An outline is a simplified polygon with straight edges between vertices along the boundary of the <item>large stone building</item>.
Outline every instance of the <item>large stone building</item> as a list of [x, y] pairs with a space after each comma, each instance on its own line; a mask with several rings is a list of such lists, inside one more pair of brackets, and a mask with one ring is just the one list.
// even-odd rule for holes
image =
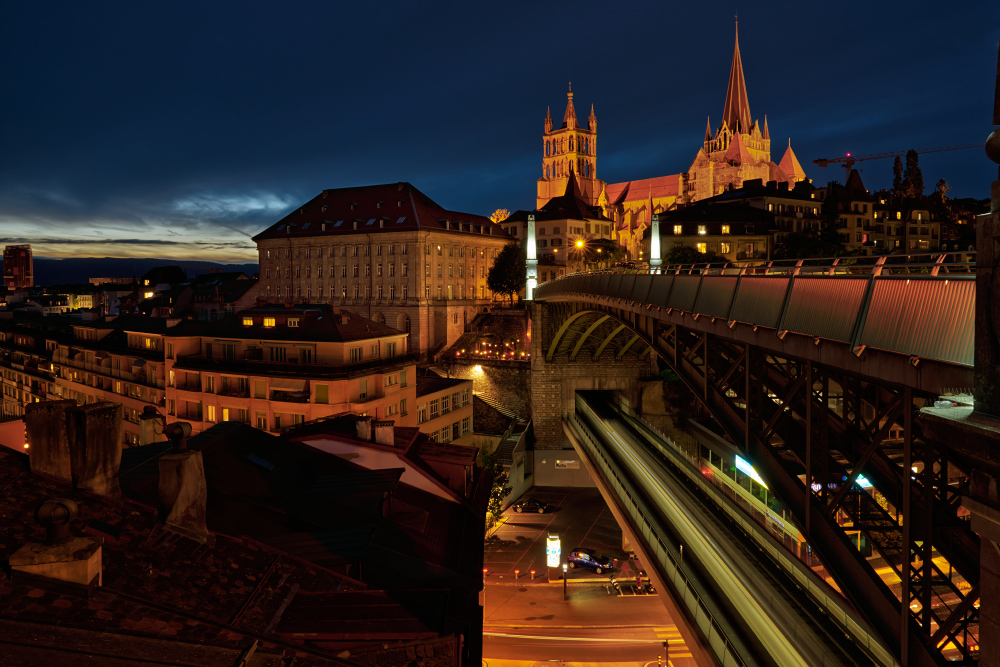
[[614, 238], [636, 259], [654, 214], [718, 195], [731, 188], [740, 188], [744, 181], [758, 179], [764, 183], [786, 183], [790, 189], [798, 182], [806, 180], [806, 175], [789, 143], [779, 163], [772, 161], [771, 138], [766, 116], [762, 122], [751, 117], [737, 33], [732, 64], [721, 123], [713, 130], [709, 119], [703, 141], [687, 171], [671, 175], [607, 184], [596, 178], [596, 119], [592, 110], [587, 129], [577, 126], [571, 91], [562, 126], [554, 130], [550, 114], [546, 116], [543, 140], [543, 174], [538, 183], [536, 208], [542, 209], [549, 200], [563, 194], [570, 175], [575, 174], [582, 198], [590, 205], [601, 207], [604, 217], [615, 221]]
[[375, 321], [409, 334], [409, 350], [424, 354], [457, 340], [467, 323], [493, 299], [486, 283], [486, 275], [499, 250], [513, 239], [487, 217], [446, 210], [408, 183], [403, 183], [325, 190], [255, 237], [259, 253], [260, 297], [271, 302], [326, 303], [350, 308]]

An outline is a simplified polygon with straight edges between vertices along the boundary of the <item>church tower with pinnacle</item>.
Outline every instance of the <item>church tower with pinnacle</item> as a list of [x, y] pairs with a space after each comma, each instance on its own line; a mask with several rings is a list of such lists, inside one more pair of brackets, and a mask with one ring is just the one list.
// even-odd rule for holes
[[567, 105], [561, 126], [555, 127], [549, 109], [544, 120], [542, 173], [537, 182], [536, 208], [540, 209], [551, 199], [564, 194], [571, 174], [575, 176], [579, 196], [591, 206], [596, 204], [605, 183], [596, 178], [596, 118], [592, 104], [585, 126], [579, 123], [574, 106], [571, 83], [567, 95]]
[[766, 117], [761, 125], [760, 120], [753, 120], [750, 111], [740, 52], [737, 23], [734, 51], [721, 124], [713, 131], [709, 120], [702, 148], [698, 152], [683, 181], [683, 191], [678, 198], [682, 202], [698, 201], [719, 194], [729, 187], [739, 188], [745, 180], [760, 179], [764, 182], [773, 181], [786, 181], [791, 186], [796, 181], [805, 179], [805, 175], [789, 144], [780, 166], [771, 160], [771, 139]]

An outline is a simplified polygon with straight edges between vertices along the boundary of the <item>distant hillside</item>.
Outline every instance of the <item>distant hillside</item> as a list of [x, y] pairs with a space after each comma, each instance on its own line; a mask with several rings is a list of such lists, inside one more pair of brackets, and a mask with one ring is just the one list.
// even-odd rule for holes
[[[226, 264], [203, 261], [178, 261], [158, 259], [114, 258], [82, 258], [62, 259], [34, 258], [35, 285], [45, 285], [88, 282], [90, 278], [107, 277], [139, 277], [156, 266], [175, 265], [182, 267], [189, 277], [209, 272], [213, 270], [232, 271], [241, 271], [251, 276], [258, 272], [258, 263]], [[2, 259], [0, 259], [0, 271], [2, 271]]]

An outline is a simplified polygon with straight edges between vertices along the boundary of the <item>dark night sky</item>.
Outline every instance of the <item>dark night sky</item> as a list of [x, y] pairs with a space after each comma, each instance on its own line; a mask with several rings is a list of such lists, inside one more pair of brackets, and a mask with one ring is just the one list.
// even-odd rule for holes
[[[0, 10], [0, 243], [31, 242], [38, 256], [151, 256], [242, 261], [257, 258], [249, 237], [322, 189], [407, 180], [448, 208], [486, 214], [497, 208], [533, 208], [546, 105], [559, 123], [565, 106], [566, 83], [572, 79], [577, 108], [584, 116], [594, 102], [598, 121], [598, 176], [611, 183], [687, 170], [703, 137], [706, 114], [719, 123], [733, 49], [733, 14], [739, 6], [742, 57], [753, 118], [768, 116], [776, 162], [788, 138], [813, 181], [843, 180], [843, 169], [812, 165], [815, 158], [983, 142], [990, 131], [1000, 12], [998, 2], [535, 3], [333, 2], [97, 2], [6, 2]], [[920, 156], [927, 191], [942, 176], [950, 182], [952, 196], [985, 198], [996, 173], [980, 148]], [[864, 164], [864, 183], [873, 189], [890, 185], [892, 159]]]

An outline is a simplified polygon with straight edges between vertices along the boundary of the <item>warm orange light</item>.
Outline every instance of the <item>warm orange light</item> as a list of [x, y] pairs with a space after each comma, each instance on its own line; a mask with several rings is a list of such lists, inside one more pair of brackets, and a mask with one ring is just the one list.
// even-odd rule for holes
[[577, 240], [575, 244], [577, 248], [581, 248], [584, 246], [584, 242], [581, 240]]

